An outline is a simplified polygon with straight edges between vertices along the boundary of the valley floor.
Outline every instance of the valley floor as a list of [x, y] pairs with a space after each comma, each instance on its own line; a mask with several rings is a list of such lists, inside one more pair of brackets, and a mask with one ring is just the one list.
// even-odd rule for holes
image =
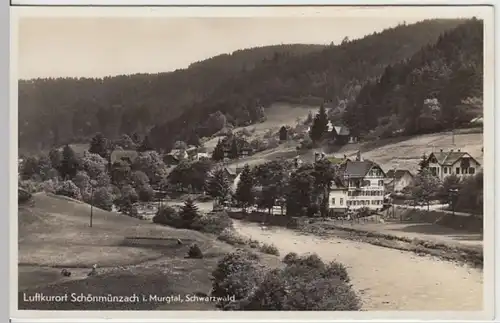
[[276, 228], [265, 230], [256, 225], [236, 221], [237, 231], [246, 236], [259, 241], [276, 245], [283, 255], [290, 252], [303, 253], [316, 253], [326, 261], [336, 260], [347, 266], [355, 288], [360, 294], [363, 301], [365, 310], [423, 310], [476, 311], [483, 310], [483, 276], [482, 271], [431, 257], [421, 257], [408, 252], [375, 246], [365, 243], [333, 238], [321, 238], [308, 235], [303, 235], [287, 229]]

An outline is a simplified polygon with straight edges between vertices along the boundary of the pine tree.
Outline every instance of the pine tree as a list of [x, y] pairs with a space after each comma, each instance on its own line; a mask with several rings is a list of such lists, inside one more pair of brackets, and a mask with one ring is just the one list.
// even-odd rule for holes
[[235, 139], [234, 137], [231, 144], [231, 148], [229, 154], [229, 158], [233, 159], [237, 159], [239, 156], [239, 149], [237, 141], [236, 137]]
[[100, 133], [98, 133], [92, 138], [89, 149], [89, 152], [92, 153], [100, 155], [102, 157], [107, 159], [108, 155], [108, 143], [106, 138]]
[[206, 186], [206, 190], [208, 195], [219, 201], [220, 203], [225, 202], [230, 195], [231, 190], [230, 185], [229, 179], [227, 177], [224, 169], [217, 169], [208, 180]]
[[143, 152], [155, 150], [154, 149], [149, 139], [149, 136], [145, 136], [141, 144], [137, 149], [138, 152]]
[[181, 211], [180, 215], [183, 222], [183, 227], [188, 228], [190, 228], [195, 220], [198, 216], [199, 215], [198, 211], [198, 207], [197, 207], [194, 202], [190, 197], [185, 203]]
[[65, 179], [69, 179], [73, 178], [76, 174], [78, 169], [78, 160], [74, 152], [70, 146], [66, 145], [64, 148], [62, 153], [62, 157], [60, 169], [60, 173], [64, 180]]
[[255, 180], [248, 164], [246, 164], [243, 169], [240, 175], [240, 180], [238, 183], [235, 195], [235, 199], [240, 203], [242, 207], [245, 213], [247, 207], [253, 205], [255, 197], [254, 194], [254, 190]]
[[53, 148], [49, 153], [49, 158], [53, 169], [59, 170], [61, 166], [62, 158], [62, 154], [60, 150]]
[[419, 167], [418, 174], [420, 174], [425, 170], [428, 168], [429, 163], [428, 158], [425, 153], [424, 153], [419, 163]]
[[212, 153], [212, 160], [216, 161], [220, 161], [224, 159], [224, 150], [222, 144], [223, 143], [219, 140]]
[[310, 129], [310, 137], [313, 141], [314, 142], [320, 141], [326, 132], [327, 132], [328, 128], [328, 119], [324, 105], [321, 105], [320, 109], [318, 113], [315, 117], [312, 125]]

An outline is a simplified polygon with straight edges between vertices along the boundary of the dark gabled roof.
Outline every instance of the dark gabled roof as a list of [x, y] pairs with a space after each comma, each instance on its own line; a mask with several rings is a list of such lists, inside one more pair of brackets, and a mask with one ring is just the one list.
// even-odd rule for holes
[[345, 176], [357, 178], [355, 177], [365, 177], [371, 168], [376, 167], [377, 167], [383, 172], [379, 165], [370, 160], [356, 161], [352, 161], [348, 160], [342, 165], [341, 169], [343, 172]]
[[410, 171], [403, 169], [399, 169], [394, 172], [394, 170], [392, 169], [387, 172], [387, 177], [391, 179], [394, 178], [397, 180], [401, 179], [406, 173], [410, 175], [411, 176], [413, 176]]
[[444, 152], [440, 151], [442, 152], [434, 152], [430, 154], [428, 160], [429, 160], [434, 156], [439, 164], [443, 166], [450, 166], [454, 164], [460, 159], [463, 157], [472, 158], [475, 162], [479, 164], [475, 159], [466, 152], [454, 151]]
[[138, 156], [138, 152], [134, 150], [114, 150], [111, 154], [110, 159], [111, 163], [125, 159], [129, 159], [132, 163]]

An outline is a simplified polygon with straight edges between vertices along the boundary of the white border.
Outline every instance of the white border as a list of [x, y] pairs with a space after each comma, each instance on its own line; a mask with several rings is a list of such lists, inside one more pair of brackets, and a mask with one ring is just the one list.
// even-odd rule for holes
[[[223, 320], [256, 322], [256, 320], [275, 321], [285, 320], [290, 321], [318, 320], [322, 321], [364, 319], [411, 319], [416, 320], [433, 319], [491, 319], [494, 312], [493, 281], [493, 248], [494, 230], [493, 225], [494, 177], [486, 175], [484, 179], [485, 183], [484, 199], [488, 202], [485, 213], [484, 252], [484, 312], [454, 312], [450, 311], [434, 312], [415, 311], [409, 312], [398, 311], [388, 312], [250, 312], [140, 311], [21, 311], [17, 310], [17, 202], [10, 203], [10, 267], [11, 271], [10, 282], [11, 317], [14, 321], [23, 322], [44, 319], [48, 322], [75, 320], [88, 322], [101, 319], [134, 320], [157, 319], [163, 322], [170, 321], [180, 322], [202, 320], [206, 322]], [[92, 16], [119, 17], [155, 16], [182, 17], [219, 17], [226, 16], [241, 17], [258, 16], [262, 17], [293, 16], [340, 16], [345, 17], [382, 15], [387, 16], [395, 13], [395, 8], [372, 7], [368, 8], [352, 7], [248, 7], [244, 8], [232, 7], [217, 8], [213, 7], [128, 8], [120, 7], [85, 8], [55, 7], [48, 8], [26, 7], [11, 7], [11, 16], [10, 131], [10, 192], [16, 192], [17, 126], [17, 22], [20, 17], [59, 16], [88, 17]], [[484, 112], [485, 116], [484, 133], [484, 167], [489, 174], [494, 168], [493, 138], [494, 134], [494, 76], [492, 67], [494, 63], [493, 30], [494, 22], [492, 8], [488, 7], [403, 7], [399, 7], [397, 14], [402, 20], [406, 15], [413, 17], [424, 10], [427, 16], [430, 9], [438, 17], [458, 17], [461, 11], [469, 16], [477, 10], [476, 16], [484, 20], [485, 31]], [[130, 2], [120, 1], [122, 5]], [[11, 193], [13, 202], [15, 195]], [[454, 5], [460, 1], [453, 1]]]

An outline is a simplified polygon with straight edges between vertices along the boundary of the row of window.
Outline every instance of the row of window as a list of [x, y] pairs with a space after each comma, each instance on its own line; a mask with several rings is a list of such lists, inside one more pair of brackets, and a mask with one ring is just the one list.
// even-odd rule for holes
[[370, 205], [382, 205], [384, 201], [380, 200], [354, 200], [352, 201], [347, 201], [347, 205], [350, 206], [356, 206], [360, 205], [365, 206], [372, 204]]
[[[383, 204], [383, 200], [352, 200], [354, 201], [348, 200], [347, 202], [347, 206], [367, 205], [381, 205]], [[339, 206], [343, 206], [344, 204], [344, 200], [343, 198], [339, 198]], [[336, 198], [332, 198], [331, 201], [332, 206], [336, 205]]]
[[[461, 168], [457, 167], [455, 170], [455, 174], [474, 174], [475, 172], [475, 168], [471, 167], [467, 168]], [[445, 175], [446, 174], [452, 174], [452, 172], [451, 167], [444, 167], [443, 171]]]
[[[354, 180], [349, 182], [349, 187], [351, 188], [358, 187], [356, 188], [370, 186], [372, 185], [370, 180], [363, 180], [362, 182]], [[381, 186], [385, 185], [384, 184], [384, 181], [382, 180], [378, 180], [376, 185]]]
[[374, 191], [362, 191], [356, 192], [348, 191], [348, 196], [382, 196], [384, 195], [384, 191], [376, 190], [372, 190]]

